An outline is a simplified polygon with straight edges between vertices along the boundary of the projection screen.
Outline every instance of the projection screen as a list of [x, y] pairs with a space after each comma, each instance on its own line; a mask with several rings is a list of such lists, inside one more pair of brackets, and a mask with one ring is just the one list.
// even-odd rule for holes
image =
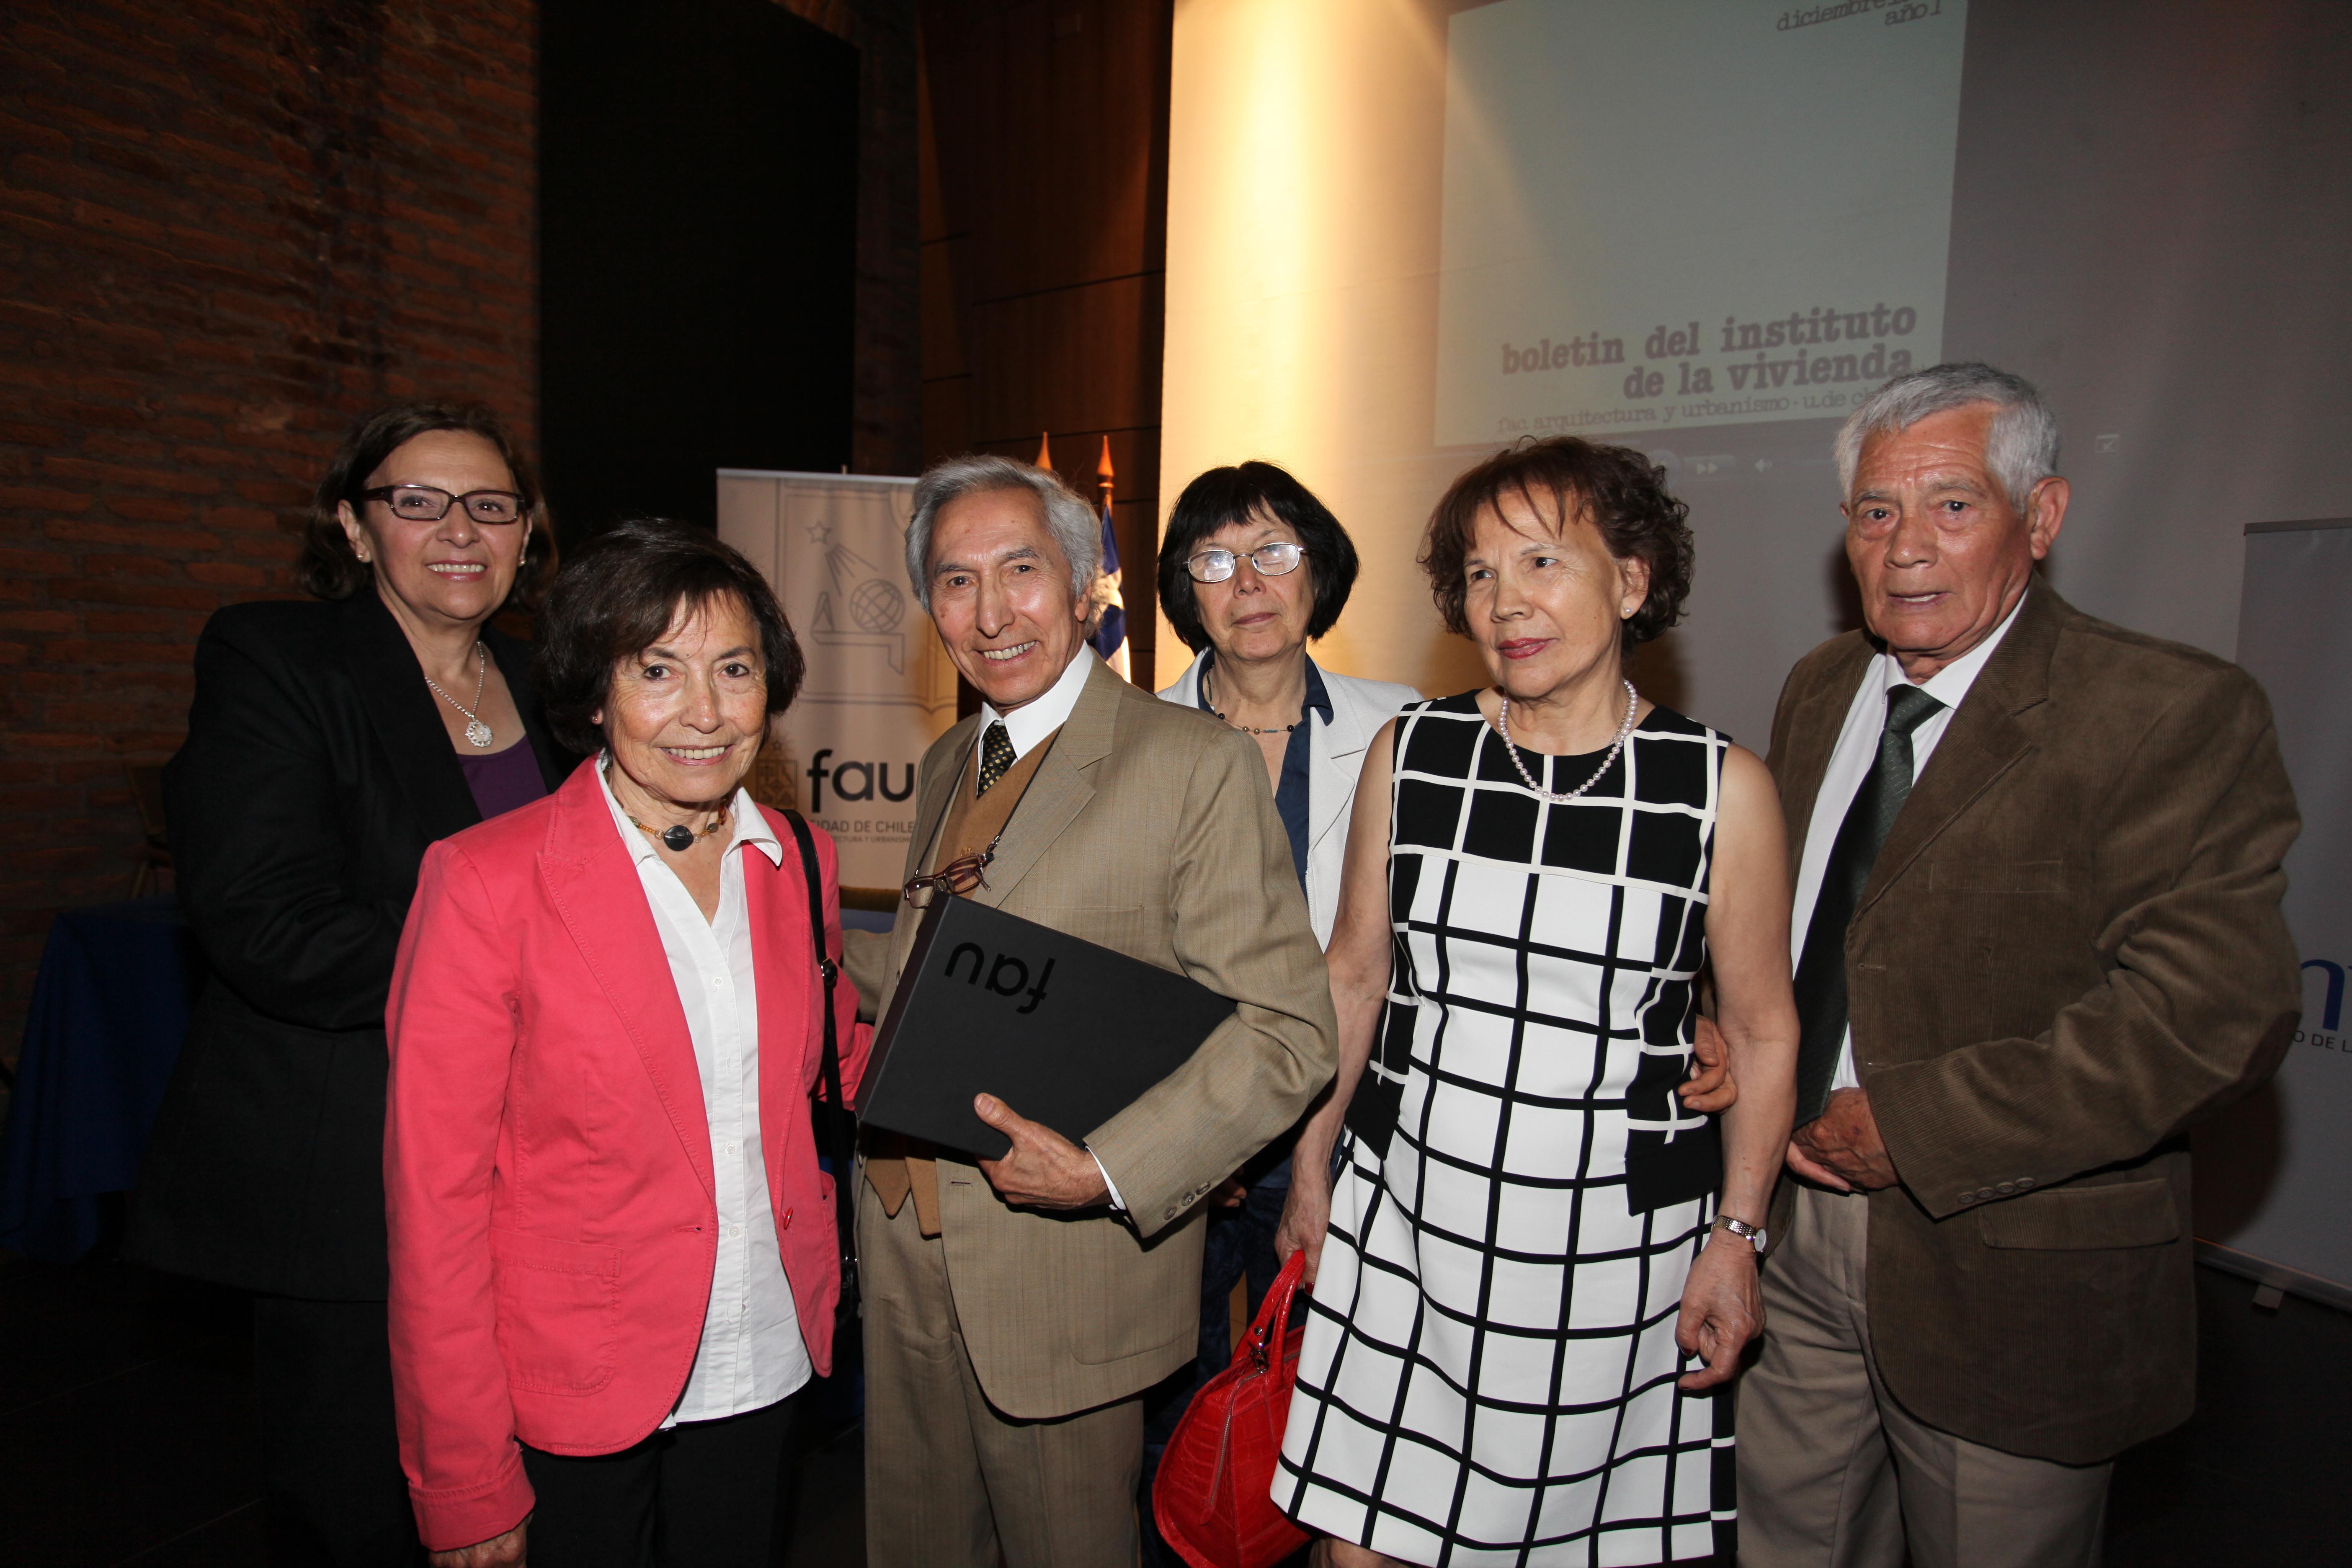
[[1173, 44], [1162, 504], [1202, 468], [1257, 456], [1286, 464], [1333, 504], [1366, 558], [1355, 600], [1317, 656], [1336, 668], [1454, 691], [1480, 679], [1470, 655], [1439, 629], [1412, 557], [1427, 509], [1454, 473], [1515, 436], [1563, 429], [1649, 451], [1692, 508], [1699, 571], [1686, 626], [1644, 653], [1635, 671], [1649, 693], [1762, 748], [1780, 679], [1798, 656], [1849, 622], [1830, 437], [1853, 397], [1903, 365], [1980, 357], [2035, 379], [2059, 409], [2075, 503], [2048, 571], [2059, 590], [2091, 613], [2227, 655], [2235, 647], [2243, 524], [2352, 510], [2352, 245], [2351, 9], [2257, 0], [2240, 5], [1960, 0], [1178, 0]]
[[[1686, 624], [1636, 658], [1644, 692], [1763, 750], [1781, 679], [1801, 654], [1853, 622], [1830, 439], [1854, 396], [1904, 366], [1979, 358], [2032, 378], [2059, 412], [2074, 503], [2046, 572], [2055, 589], [2090, 614], [2230, 657], [2237, 647], [2246, 525], [2352, 515], [2352, 7], [2281, 0], [1178, 0], [1173, 34], [1162, 505], [1202, 468], [1257, 456], [1291, 467], [1350, 527], [1365, 565], [1345, 617], [1315, 652], [1330, 668], [1452, 693], [1484, 680], [1474, 656], [1440, 628], [1413, 559], [1426, 512], [1452, 477], [1508, 439], [1562, 430], [1647, 451], [1690, 507], [1699, 569]], [[2201, 1237], [2263, 1253], [2214, 1258], [2302, 1289], [2336, 1253], [2240, 1229], [2273, 1191], [2337, 1191], [2352, 1163], [2352, 1129], [2312, 1122], [2283, 1150], [2277, 1099], [2307, 1074], [2352, 1072], [2352, 1055], [2300, 1062], [2200, 1139]], [[2304, 802], [2314, 822], [2342, 815], [2332, 798]], [[2273, 703], [2329, 688], [2318, 670]]]

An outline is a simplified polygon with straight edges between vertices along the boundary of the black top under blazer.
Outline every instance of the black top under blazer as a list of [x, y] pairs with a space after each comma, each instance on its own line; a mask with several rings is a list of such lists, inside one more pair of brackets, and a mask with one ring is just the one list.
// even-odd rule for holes
[[[395, 953], [426, 847], [481, 819], [412, 647], [376, 594], [366, 590], [344, 602], [266, 602], [230, 606], [212, 616], [198, 643], [188, 739], [164, 772], [165, 809], [178, 893], [209, 970], [149, 1148], [132, 1209], [130, 1252], [152, 1267], [244, 1289], [320, 1300], [379, 1300], [388, 1294], [382, 1166], [387, 1055], [383, 1016]], [[550, 791], [572, 761], [555, 746], [530, 678], [527, 645], [486, 627], [482, 637], [508, 683]]]

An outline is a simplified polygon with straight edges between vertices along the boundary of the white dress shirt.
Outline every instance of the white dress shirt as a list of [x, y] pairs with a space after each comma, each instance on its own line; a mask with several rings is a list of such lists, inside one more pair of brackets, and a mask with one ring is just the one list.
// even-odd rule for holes
[[[1082, 644], [1059, 678], [1044, 694], [1009, 713], [1002, 713], [984, 701], [980, 709], [981, 724], [974, 736], [974, 766], [977, 770], [990, 727], [998, 722], [1004, 724], [1016, 763], [1061, 727], [1071, 713], [1098, 658], [1089, 644]], [[1099, 1157], [1088, 1150], [1103, 1177], [1110, 1207], [1123, 1211], [1127, 1205]]]
[[1001, 721], [1005, 726], [1016, 762], [1066, 723], [1096, 665], [1100, 662], [1090, 645], [1083, 644], [1055, 681], [1045, 693], [1009, 713], [1002, 713], [985, 701], [980, 708], [981, 724], [974, 740], [975, 758], [979, 757], [990, 726]]
[[715, 1268], [700, 1344], [681, 1398], [661, 1426], [716, 1419], [764, 1407], [790, 1394], [809, 1380], [813, 1372], [781, 1254], [765, 1170], [760, 1121], [759, 1029], [754, 964], [742, 857], [755, 850], [780, 866], [783, 851], [751, 797], [740, 787], [730, 807], [734, 834], [724, 853], [719, 909], [709, 921], [650, 837], [631, 825], [611, 790], [608, 756], [599, 772], [616, 829], [635, 860], [685, 1014], [698, 1070], [709, 1134], [719, 1233]]
[[[1800, 963], [1828, 859], [1847, 813], [1875, 761], [1887, 710], [1885, 693], [1908, 680], [1893, 654], [1882, 651], [1866, 665], [1828, 764], [1807, 829], [1795, 887], [1790, 935], [1792, 973]], [[1916, 784], [1969, 688], [2009, 630], [2024, 601], [2023, 597], [1985, 640], [1917, 686], [1944, 706], [1912, 731], [1913, 780]], [[1849, 1026], [1841, 1047], [1832, 1089], [1859, 1087]]]

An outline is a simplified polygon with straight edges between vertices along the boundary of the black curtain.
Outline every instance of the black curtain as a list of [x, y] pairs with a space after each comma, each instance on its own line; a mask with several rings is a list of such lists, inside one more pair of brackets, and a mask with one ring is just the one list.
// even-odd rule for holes
[[576, 542], [624, 516], [654, 513], [710, 523], [719, 467], [833, 471], [850, 459], [858, 55], [853, 47], [766, 0], [564, 0], [541, 9], [541, 438], [545, 478], [560, 539]]

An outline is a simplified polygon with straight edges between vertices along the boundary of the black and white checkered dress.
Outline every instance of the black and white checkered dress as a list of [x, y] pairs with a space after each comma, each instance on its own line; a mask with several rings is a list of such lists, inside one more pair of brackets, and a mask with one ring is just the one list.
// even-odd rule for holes
[[[1680, 1294], [1712, 1217], [1722, 1159], [1716, 1126], [1671, 1093], [1688, 1072], [1725, 737], [1664, 709], [1653, 710], [1607, 773], [1574, 804], [1549, 806], [1526, 786], [1471, 693], [1404, 709], [1393, 778], [1390, 891], [1396, 960], [1381, 1035], [1351, 1111], [1273, 1498], [1303, 1525], [1421, 1564], [1655, 1564], [1729, 1552], [1734, 1500], [1729, 1398], [1681, 1394], [1674, 1380], [1697, 1364], [1674, 1342]], [[1599, 754], [1550, 759], [1549, 789], [1571, 790], [1599, 764]], [[1520, 752], [1539, 779], [1547, 758]]]

